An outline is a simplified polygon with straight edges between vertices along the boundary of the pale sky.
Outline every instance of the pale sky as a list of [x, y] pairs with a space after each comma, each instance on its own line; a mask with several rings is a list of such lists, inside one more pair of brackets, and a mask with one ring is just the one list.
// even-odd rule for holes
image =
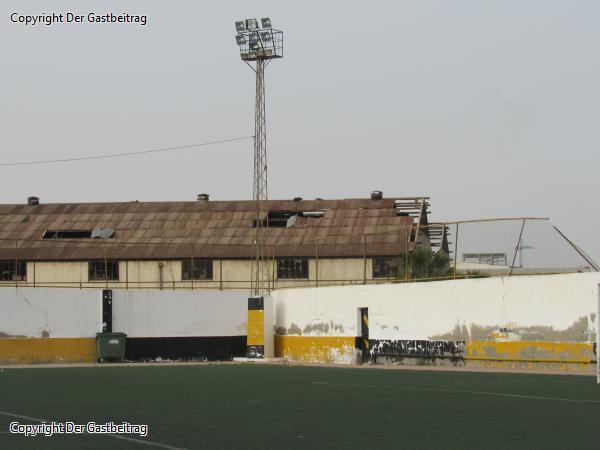
[[[1, 163], [157, 149], [253, 134], [254, 74], [240, 59], [235, 40], [234, 20], [267, 16], [284, 32], [284, 59], [272, 62], [267, 71], [267, 113], [270, 198], [343, 198], [368, 196], [371, 190], [381, 189], [385, 196], [430, 195], [433, 221], [509, 216], [546, 216], [596, 259], [600, 261], [600, 212], [598, 204], [600, 61], [598, 57], [600, 1], [460, 1], [243, 1], [115, 2], [3, 1], [0, 7], [1, 76], [0, 129]], [[252, 143], [240, 142], [147, 156], [40, 166], [0, 167], [2, 203], [22, 203], [28, 195], [39, 195], [42, 202], [58, 202], [192, 200], [202, 191], [216, 200], [249, 199], [252, 195]], [[10, 22], [11, 13], [32, 14], [66, 12], [147, 14], [148, 25], [72, 24], [26, 26]]]

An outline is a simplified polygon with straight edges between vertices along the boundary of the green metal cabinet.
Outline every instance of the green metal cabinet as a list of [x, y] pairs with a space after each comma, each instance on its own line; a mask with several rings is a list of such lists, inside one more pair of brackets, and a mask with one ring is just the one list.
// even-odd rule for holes
[[126, 333], [104, 332], [96, 334], [97, 340], [97, 356], [99, 362], [112, 361], [123, 361], [125, 357]]

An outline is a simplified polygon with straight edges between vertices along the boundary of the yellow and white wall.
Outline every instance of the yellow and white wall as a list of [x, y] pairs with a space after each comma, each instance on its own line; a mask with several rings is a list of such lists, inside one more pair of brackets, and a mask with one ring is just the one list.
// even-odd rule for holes
[[96, 332], [101, 331], [101, 303], [99, 291], [94, 290], [30, 289], [2, 289], [0, 293], [0, 364], [58, 363], [67, 362], [92, 362], [96, 360]]
[[[265, 299], [262, 327], [265, 354], [305, 362], [355, 363], [364, 356], [358, 343], [361, 332], [359, 308], [368, 308], [369, 330], [369, 359], [373, 362], [394, 362], [406, 364], [448, 364], [494, 367], [556, 368], [589, 370], [596, 359], [594, 344], [596, 337], [599, 273], [586, 273], [395, 284], [278, 289]], [[248, 293], [243, 291], [190, 290], [134, 290], [114, 289], [113, 294], [113, 331], [127, 333], [129, 360], [194, 358], [221, 359], [245, 355], [248, 334]], [[101, 330], [102, 289], [0, 288], [0, 363], [95, 362], [95, 334]]]
[[372, 360], [391, 360], [407, 364], [455, 364], [494, 367], [545, 367], [586, 369], [597, 359], [593, 347], [596, 337], [599, 273], [579, 274], [511, 277], [416, 283], [278, 290], [273, 292], [276, 334], [275, 339], [276, 356], [300, 361], [353, 363], [358, 359], [353, 340], [360, 334], [358, 308], [367, 307], [369, 314], [369, 333]]
[[[132, 360], [171, 359], [229, 359], [234, 356], [244, 356], [246, 347], [247, 321], [246, 307], [247, 295], [241, 292], [198, 291], [114, 290], [112, 307], [113, 331], [127, 333], [126, 358]], [[96, 333], [102, 330], [102, 289], [43, 289], [22, 288], [0, 290], [0, 364], [63, 363], [96, 362]]]

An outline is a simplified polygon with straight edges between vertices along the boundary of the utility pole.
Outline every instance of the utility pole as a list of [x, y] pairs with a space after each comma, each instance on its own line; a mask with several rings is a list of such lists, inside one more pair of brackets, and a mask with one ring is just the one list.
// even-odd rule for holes
[[523, 250], [535, 249], [534, 248], [533, 246], [526, 245], [524, 244], [522, 239], [520, 239], [518, 248], [519, 250], [519, 266], [522, 270], [523, 266]]

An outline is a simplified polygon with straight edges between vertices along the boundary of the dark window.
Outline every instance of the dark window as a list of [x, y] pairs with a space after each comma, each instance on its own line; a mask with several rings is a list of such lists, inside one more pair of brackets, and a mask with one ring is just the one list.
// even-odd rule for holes
[[[261, 221], [261, 227], [278, 228], [283, 228], [287, 226], [288, 219], [293, 216], [297, 214], [297, 212], [291, 211], [269, 211], [267, 214], [267, 219]], [[256, 218], [254, 221], [254, 228], [257, 224]]]
[[211, 259], [184, 259], [182, 262], [182, 280], [213, 280], [213, 264]]
[[89, 281], [115, 280], [119, 281], [119, 262], [115, 260], [110, 260], [106, 261], [89, 261]]
[[284, 258], [278, 259], [277, 264], [277, 275], [278, 279], [309, 279], [308, 263], [308, 259], [304, 258], [295, 258], [291, 257], [289, 258]]
[[373, 278], [396, 278], [402, 276], [404, 272], [404, 261], [402, 256], [377, 256], [372, 258], [373, 266], [372, 270], [373, 274]]
[[26, 281], [26, 261], [13, 261], [0, 261], [0, 281]]
[[43, 233], [42, 239], [78, 239], [91, 238], [92, 231], [86, 230], [48, 230]]
[[[268, 211], [266, 221], [264, 218], [261, 222], [261, 227], [278, 228], [292, 227], [294, 223], [293, 220], [295, 216], [311, 218], [320, 218], [324, 216], [324, 211], [320, 210], [316, 211]], [[257, 222], [255, 218], [253, 225], [256, 229], [257, 225]]]

